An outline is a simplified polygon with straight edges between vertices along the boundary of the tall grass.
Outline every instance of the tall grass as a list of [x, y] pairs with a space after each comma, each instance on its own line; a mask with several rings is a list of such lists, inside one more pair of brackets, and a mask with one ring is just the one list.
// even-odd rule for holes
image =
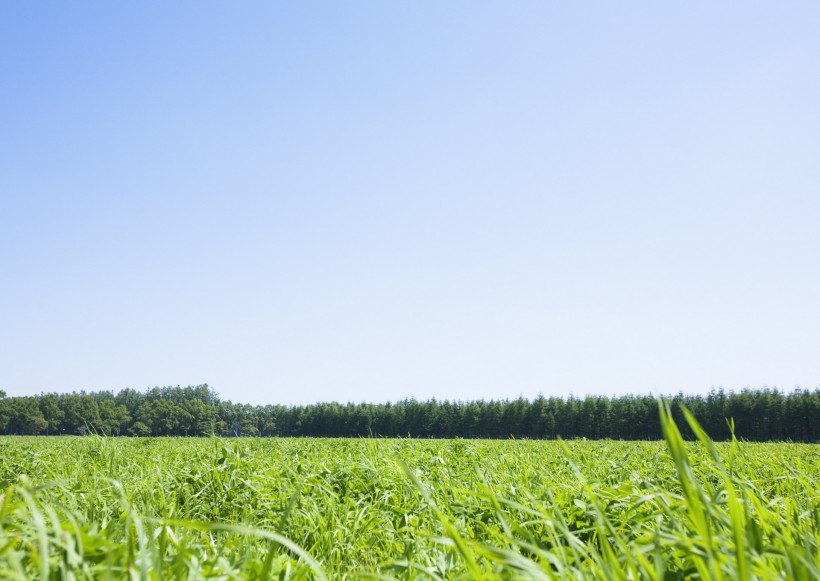
[[0, 579], [230, 579], [261, 578], [298, 579], [353, 578], [394, 579], [544, 579], [585, 578], [662, 580], [671, 578], [820, 579], [820, 446], [798, 444], [713, 443], [686, 410], [683, 415], [698, 441], [685, 443], [666, 403], [659, 404], [664, 442], [564, 441], [196, 439], [0, 438]]

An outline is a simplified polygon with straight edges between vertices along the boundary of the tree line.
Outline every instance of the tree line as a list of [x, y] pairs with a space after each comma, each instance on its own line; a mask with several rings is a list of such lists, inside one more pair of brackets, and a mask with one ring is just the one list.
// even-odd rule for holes
[[[94, 433], [119, 436], [254, 436], [498, 438], [518, 438], [661, 439], [657, 398], [645, 395], [528, 398], [461, 402], [407, 399], [393, 403], [321, 403], [299, 406], [242, 404], [223, 400], [206, 384], [197, 386], [156, 387], [143, 392], [132, 389], [115, 392], [44, 393], [36, 396], [8, 397], [0, 390], [0, 434], [47, 435]], [[671, 398], [673, 412], [686, 437], [692, 438], [678, 404], [686, 405], [712, 438], [722, 441], [731, 437], [731, 423], [738, 438], [755, 441], [786, 440], [809, 442], [820, 442], [820, 390], [797, 389], [789, 393], [768, 389], [735, 391], [714, 390], [705, 396], [679, 394]]]

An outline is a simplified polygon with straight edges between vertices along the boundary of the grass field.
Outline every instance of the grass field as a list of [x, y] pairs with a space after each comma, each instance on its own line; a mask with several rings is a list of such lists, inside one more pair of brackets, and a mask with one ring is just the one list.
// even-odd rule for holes
[[697, 576], [701, 578], [820, 578], [820, 446], [783, 443], [771, 444], [684, 442], [664, 413], [665, 442], [309, 439], [117, 439], [92, 436], [64, 438], [0, 438], [0, 578], [41, 579], [130, 578], [140, 579], [349, 578], [557, 578], [658, 579]]

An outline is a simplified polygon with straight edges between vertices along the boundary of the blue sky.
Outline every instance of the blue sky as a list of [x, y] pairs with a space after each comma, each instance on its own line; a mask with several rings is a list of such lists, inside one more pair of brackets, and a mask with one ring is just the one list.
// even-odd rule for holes
[[497, 398], [538, 395], [705, 392], [714, 387], [817, 387], [820, 382], [820, 8], [816, 2], [655, 3], [391, 2], [12, 3], [0, 9], [0, 388], [11, 394], [210, 383], [225, 399], [255, 403]]

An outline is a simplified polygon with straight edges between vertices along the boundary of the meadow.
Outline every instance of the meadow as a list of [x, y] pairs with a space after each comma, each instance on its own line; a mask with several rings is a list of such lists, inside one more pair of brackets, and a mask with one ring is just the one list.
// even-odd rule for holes
[[726, 442], [713, 444], [690, 418], [697, 441], [684, 442], [667, 409], [660, 410], [665, 440], [655, 441], [251, 438], [2, 437], [0, 443], [0, 579], [360, 579], [547, 579], [820, 578], [820, 446], [811, 444]]

